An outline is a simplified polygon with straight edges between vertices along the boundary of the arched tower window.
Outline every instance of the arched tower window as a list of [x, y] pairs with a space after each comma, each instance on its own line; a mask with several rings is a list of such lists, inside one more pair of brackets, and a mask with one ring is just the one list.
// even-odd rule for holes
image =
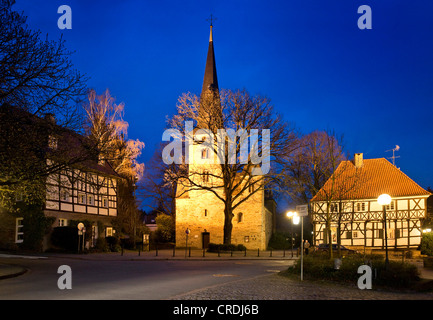
[[243, 213], [241, 212], [237, 214], [237, 221], [238, 223], [242, 222], [243, 218]]

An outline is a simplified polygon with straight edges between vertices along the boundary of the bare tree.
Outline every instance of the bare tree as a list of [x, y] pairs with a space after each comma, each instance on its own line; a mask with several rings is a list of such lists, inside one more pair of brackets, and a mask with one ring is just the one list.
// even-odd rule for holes
[[35, 115], [41, 117], [48, 113], [54, 114], [61, 125], [67, 127], [76, 129], [80, 127], [80, 112], [79, 103], [84, 100], [86, 91], [85, 83], [87, 79], [74, 68], [70, 59], [71, 53], [65, 49], [65, 41], [61, 38], [57, 41], [48, 40], [48, 36], [42, 41], [40, 31], [30, 30], [26, 24], [26, 17], [12, 9], [15, 0], [2, 0], [0, 4], [0, 106], [5, 104], [21, 108]]
[[[177, 107], [177, 113], [168, 122], [170, 128], [179, 132], [183, 143], [192, 143], [203, 146], [201, 152], [206, 153], [205, 157], [211, 164], [205, 166], [192, 163], [188, 165], [187, 170], [178, 170], [172, 178], [177, 179], [177, 196], [196, 190], [205, 190], [214, 194], [224, 205], [224, 243], [228, 245], [231, 241], [233, 211], [239, 206], [253, 197], [257, 192], [266, 190], [274, 186], [279, 186], [276, 182], [281, 176], [279, 166], [297, 146], [295, 130], [276, 113], [267, 98], [259, 96], [252, 96], [244, 90], [240, 91], [222, 90], [218, 95], [211, 91], [200, 98], [192, 94], [185, 94], [180, 97]], [[186, 131], [186, 123], [189, 119], [198, 125], [192, 132]], [[258, 132], [260, 132], [263, 143], [259, 144]], [[188, 157], [194, 156], [188, 153]], [[250, 148], [248, 153], [248, 144]], [[195, 137], [196, 141], [192, 142]]]
[[[30, 195], [27, 200], [31, 198], [41, 200], [44, 194], [45, 179], [52, 173], [59, 172], [68, 166], [81, 162], [88, 158], [89, 154], [78, 148], [74, 151], [62, 149], [64, 141], [60, 141], [58, 150], [49, 147], [49, 140], [58, 139], [69, 140], [75, 146], [80, 138], [65, 129], [80, 129], [82, 115], [79, 104], [85, 97], [86, 89], [86, 77], [80, 74], [73, 66], [70, 59], [71, 53], [65, 47], [65, 41], [61, 38], [57, 41], [48, 40], [48, 35], [43, 41], [40, 32], [29, 29], [26, 23], [26, 17], [12, 9], [15, 0], [1, 0], [0, 5], [0, 179], [0, 200], [3, 205], [9, 205], [12, 193], [20, 192]], [[47, 159], [52, 159], [48, 164]], [[50, 120], [55, 119], [56, 123]]]
[[142, 177], [145, 165], [137, 161], [144, 147], [144, 143], [139, 140], [132, 140], [127, 138], [128, 123], [123, 120], [124, 104], [116, 104], [108, 89], [101, 95], [97, 96], [95, 91], [91, 90], [88, 97], [89, 101], [85, 106], [87, 117], [85, 128], [86, 133], [94, 148], [98, 153], [99, 162], [108, 162], [111, 166], [122, 178], [118, 182], [118, 223], [120, 227], [126, 233], [135, 236], [138, 224], [139, 213], [137, 205], [135, 193], [137, 181]]

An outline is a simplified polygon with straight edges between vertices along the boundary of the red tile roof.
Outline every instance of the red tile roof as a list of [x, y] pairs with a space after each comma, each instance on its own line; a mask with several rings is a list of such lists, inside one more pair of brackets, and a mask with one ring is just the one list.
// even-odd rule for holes
[[415, 196], [432, 195], [421, 187], [399, 169], [384, 158], [377, 159], [364, 159], [362, 167], [357, 169], [352, 161], [342, 161], [335, 171], [334, 176], [334, 184], [332, 176], [310, 201], [340, 200], [357, 199], [372, 199], [377, 198], [380, 194], [387, 193], [392, 197]]

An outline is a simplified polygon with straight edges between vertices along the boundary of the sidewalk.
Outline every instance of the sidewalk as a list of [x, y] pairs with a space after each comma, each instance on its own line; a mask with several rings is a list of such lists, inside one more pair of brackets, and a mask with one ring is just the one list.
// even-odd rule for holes
[[288, 260], [300, 258], [296, 255], [296, 251], [293, 252], [293, 258], [291, 251], [275, 250], [271, 251], [247, 250], [247, 252], [242, 251], [224, 252], [217, 253], [215, 252], [207, 252], [200, 249], [184, 250], [186, 249], [176, 249], [174, 252], [173, 249], [165, 249], [161, 250], [143, 251], [124, 250], [121, 252], [97, 253], [83, 254], [43, 254], [47, 257], [52, 257], [91, 260], [115, 260], [119, 261], [126, 260], [130, 261], [133, 260], [236, 260], [240, 259], [245, 260]]

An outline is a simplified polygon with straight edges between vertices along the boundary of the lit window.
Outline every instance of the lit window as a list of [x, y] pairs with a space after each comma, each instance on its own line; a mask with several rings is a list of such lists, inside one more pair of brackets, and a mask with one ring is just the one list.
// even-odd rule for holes
[[204, 159], [208, 159], [209, 157], [209, 150], [207, 149], [203, 149], [201, 153], [201, 158]]
[[111, 227], [107, 227], [106, 230], [106, 237], [110, 237], [113, 236], [113, 228]]
[[395, 206], [395, 205], [394, 201], [390, 201], [392, 202], [388, 205], [386, 207], [387, 210], [394, 210]]
[[102, 202], [102, 206], [106, 208], [108, 208], [108, 201], [107, 197], [103, 197]]
[[84, 194], [79, 194], [78, 197], [78, 203], [81, 204], [86, 204], [86, 198]]
[[89, 195], [88, 194], [87, 199], [89, 205], [94, 205], [94, 197], [93, 195]]
[[357, 206], [356, 208], [357, 210], [355, 211], [365, 211], [366, 206], [365, 202], [359, 202], [355, 205]]
[[62, 226], [67, 226], [67, 219], [59, 218], [59, 224], [60, 228]]

